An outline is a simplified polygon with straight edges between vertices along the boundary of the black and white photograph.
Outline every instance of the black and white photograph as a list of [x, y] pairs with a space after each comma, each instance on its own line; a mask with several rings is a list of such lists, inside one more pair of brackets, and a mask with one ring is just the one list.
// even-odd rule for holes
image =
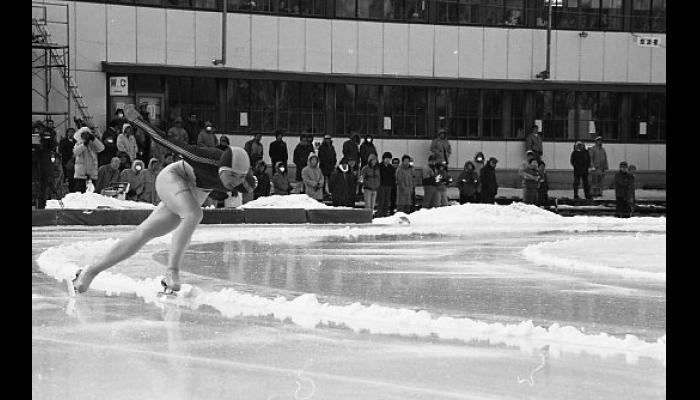
[[667, 399], [667, 283], [666, 0], [32, 0], [32, 399], [319, 400]]

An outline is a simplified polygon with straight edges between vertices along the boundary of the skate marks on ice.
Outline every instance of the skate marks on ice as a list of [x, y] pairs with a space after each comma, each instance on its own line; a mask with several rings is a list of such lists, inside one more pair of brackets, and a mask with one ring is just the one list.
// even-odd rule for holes
[[518, 384], [527, 383], [531, 387], [535, 386], [534, 375], [547, 366], [548, 361], [549, 357], [549, 346], [547, 345], [540, 350], [541, 363], [532, 370], [528, 378], [522, 378], [519, 376], [517, 376], [517, 380]]
[[[304, 294], [290, 300], [283, 296], [272, 298], [262, 297], [228, 288], [214, 292], [204, 291], [187, 284], [182, 284], [181, 295], [172, 300], [172, 304], [193, 309], [206, 305], [213, 307], [226, 318], [249, 317], [272, 317], [278, 321], [294, 323], [309, 330], [321, 326], [346, 328], [358, 333], [363, 332], [374, 334], [425, 337], [436, 337], [441, 339], [514, 346], [530, 354], [546, 345], [550, 346], [551, 356], [556, 357], [563, 352], [578, 354], [585, 353], [606, 357], [622, 354], [628, 362], [634, 363], [640, 357], [649, 357], [665, 364], [666, 352], [666, 335], [654, 342], [647, 342], [629, 334], [623, 338], [603, 333], [593, 335], [571, 326], [561, 326], [555, 323], [547, 327], [537, 326], [530, 320], [512, 324], [484, 322], [465, 317], [453, 317], [433, 315], [426, 311], [355, 303], [344, 305], [321, 303], [314, 294]], [[84, 261], [98, 256], [113, 240], [89, 243], [81, 242], [49, 248], [38, 257], [36, 262], [44, 273], [59, 280], [70, 275], [82, 264], [75, 260], [75, 254], [81, 254]], [[133, 279], [127, 275], [105, 271], [92, 282], [91, 291], [104, 291], [107, 295], [134, 294], [148, 303], [159, 302], [157, 294], [160, 289], [160, 278]]]

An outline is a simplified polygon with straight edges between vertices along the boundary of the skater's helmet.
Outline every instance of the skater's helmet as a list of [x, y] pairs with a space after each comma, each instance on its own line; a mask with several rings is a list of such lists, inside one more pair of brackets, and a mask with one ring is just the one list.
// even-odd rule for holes
[[222, 155], [219, 162], [219, 174], [223, 171], [231, 171], [237, 174], [246, 174], [250, 169], [250, 161], [247, 152], [242, 148], [233, 146], [229, 146]]

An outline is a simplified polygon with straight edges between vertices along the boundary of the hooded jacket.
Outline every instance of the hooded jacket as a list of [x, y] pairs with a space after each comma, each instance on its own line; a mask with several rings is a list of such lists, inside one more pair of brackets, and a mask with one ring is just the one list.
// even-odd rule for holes
[[359, 165], [360, 159], [360, 152], [358, 146], [355, 141], [356, 137], [359, 141], [359, 135], [354, 135], [343, 143], [343, 157], [349, 160], [352, 159], [356, 160]]
[[148, 168], [142, 171], [144, 188], [142, 193], [140, 197], [139, 196], [139, 201], [147, 202], [152, 204], [157, 205], [160, 200], [155, 188], [155, 183], [157, 176], [160, 172], [161, 168], [155, 164], [159, 162], [157, 158], [151, 158], [149, 161]]
[[136, 138], [133, 133], [128, 137], [124, 132], [126, 128], [122, 128], [122, 132], [117, 138], [117, 147], [118, 151], [122, 151], [128, 154], [131, 160], [135, 160], [138, 152], [138, 146], [136, 140]]
[[118, 150], [117, 145], [118, 134], [113, 128], [109, 128], [102, 134], [101, 141], [104, 146], [104, 150], [98, 154], [98, 164], [101, 165], [108, 164], [114, 156], [116, 156]]
[[481, 193], [487, 196], [495, 196], [497, 193], [498, 185], [497, 181], [494, 167], [487, 163], [488, 164], [484, 165], [480, 172], [481, 189]]
[[531, 133], [526, 136], [526, 150], [530, 150], [534, 151], [537, 155], [542, 156], [543, 152], [542, 136], [538, 133], [537, 135]]
[[104, 150], [104, 146], [99, 139], [95, 138], [92, 140], [87, 141], [87, 145], [82, 139], [81, 134], [85, 131], [90, 132], [88, 128], [81, 128], [74, 133], [74, 138], [76, 142], [73, 148], [73, 154], [75, 155], [74, 178], [79, 179], [85, 179], [89, 177], [92, 179], [96, 179], [98, 174], [98, 153]]
[[334, 172], [337, 161], [336, 151], [332, 143], [328, 142], [324, 140], [320, 146], [318, 151], [320, 167], [324, 175], [327, 176], [331, 175]]
[[307, 164], [303, 169], [301, 173], [303, 183], [304, 183], [305, 192], [308, 196], [317, 200], [322, 200], [323, 196], [324, 176], [319, 166], [312, 167], [309, 161], [313, 158], [319, 158], [315, 153], [309, 153], [307, 160]]
[[591, 167], [599, 171], [606, 171], [609, 169], [606, 151], [601, 144], [601, 146], [594, 145], [588, 149], [591, 161]]
[[256, 199], [262, 196], [269, 196], [271, 187], [270, 178], [267, 172], [266, 167], [261, 173], [258, 169], [259, 166], [266, 166], [265, 162], [260, 158], [255, 165], [254, 174], [257, 180], [257, 186], [254, 191], [254, 198]]
[[258, 161], [263, 159], [264, 153], [262, 142], [258, 142], [254, 139], [250, 139], [252, 140], [247, 141], [244, 146], [244, 150], [248, 153], [250, 160], [251, 165], [257, 165]]
[[[143, 192], [145, 184], [144, 179], [144, 163], [140, 160], [135, 160], [132, 164], [131, 169], [126, 169], [121, 172], [120, 181], [129, 183], [129, 190], [126, 197], [127, 200], [138, 201]], [[136, 166], [141, 165], [141, 171], [137, 172]]]
[[367, 161], [367, 165], [364, 166], [361, 171], [361, 175], [363, 180], [363, 189], [378, 190], [381, 181], [380, 178], [380, 173], [378, 163], [375, 163], [373, 168], [369, 162], [372, 160], [378, 161], [376, 154], [369, 154]]
[[359, 150], [361, 159], [362, 165], [366, 165], [368, 162], [370, 154], [378, 157], [378, 154], [375, 146], [373, 142], [367, 142], [367, 137], [360, 146]]
[[288, 179], [288, 171], [285, 167], [285, 172], [280, 172], [279, 168], [284, 165], [286, 167], [286, 163], [279, 161], [275, 163], [275, 171], [273, 175], [272, 182], [274, 194], [279, 195], [288, 195], [291, 190], [291, 186]]
[[405, 167], [401, 164], [396, 170], [395, 179], [396, 177], [397, 191], [396, 205], [412, 205], [412, 196], [415, 186], [413, 179], [413, 167], [409, 166]]
[[298, 169], [303, 169], [307, 165], [310, 154], [314, 154], [314, 148], [313, 144], [309, 143], [303, 143], [300, 141], [295, 148], [293, 156], [293, 161]]
[[197, 140], [197, 146], [202, 147], [210, 147], [215, 148], [219, 143], [217, 138], [213, 131], [207, 131], [206, 128], [207, 125], [211, 125], [211, 123], [207, 121], [205, 124], [205, 128], [200, 131]]
[[591, 165], [591, 161], [589, 153], [585, 148], [583, 143], [581, 141], [577, 141], [571, 154], [570, 158], [570, 162], [574, 169], [574, 173], [578, 175], [582, 174], [586, 174]]
[[[339, 165], [331, 175], [329, 182], [329, 189], [331, 193], [332, 203], [335, 206], [344, 206], [353, 207], [355, 203], [355, 196], [357, 179], [348, 166], [348, 171], [344, 172], [341, 170]], [[341, 160], [341, 164], [347, 159]]]
[[104, 165], [100, 166], [98, 170], [97, 181], [95, 185], [95, 193], [100, 193], [102, 189], [108, 188], [114, 184], [114, 183], [119, 182], [120, 174], [119, 168], [113, 169], [109, 163]]
[[432, 140], [430, 148], [430, 152], [435, 155], [436, 164], [442, 161], [448, 161], [451, 154], [451, 145], [447, 139], [442, 139], [437, 137]]
[[463, 170], [458, 177], [457, 182], [457, 186], [459, 189], [461, 195], [466, 196], [472, 196], [478, 191], [479, 181], [480, 183], [479, 176], [475, 169], [469, 170], [467, 169], [467, 165], [471, 164], [474, 168], [474, 164], [470, 161], [467, 161], [464, 166]]

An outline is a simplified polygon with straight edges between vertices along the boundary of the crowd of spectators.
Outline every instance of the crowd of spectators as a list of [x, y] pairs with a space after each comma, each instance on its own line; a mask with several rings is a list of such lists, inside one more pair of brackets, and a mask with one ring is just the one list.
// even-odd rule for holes
[[[320, 144], [313, 141], [313, 134], [308, 130], [302, 134], [292, 153], [297, 175], [292, 180], [288, 173], [289, 152], [283, 131], [277, 131], [267, 151], [272, 163], [270, 171], [264, 160], [263, 134], [257, 133], [243, 146], [250, 158], [252, 172], [259, 182], [254, 192], [243, 197], [242, 202], [273, 194], [303, 193], [319, 201], [329, 201], [335, 206], [354, 207], [358, 198], [379, 218], [399, 211], [410, 214], [417, 207], [416, 186], [423, 186], [422, 208], [448, 206], [447, 188], [456, 187], [459, 192], [459, 203], [494, 203], [498, 188], [495, 169], [499, 161], [494, 157], [487, 158], [479, 151], [454, 178], [449, 172], [448, 165], [452, 152], [447, 130], [441, 128], [431, 143], [427, 166], [419, 172], [414, 170], [412, 157], [406, 153], [399, 159], [386, 150], [380, 158], [371, 133], [362, 139], [353, 131], [342, 145], [342, 155], [337, 155], [331, 134], [325, 134]], [[45, 208], [47, 198], [61, 199], [66, 193], [93, 191], [101, 194], [128, 183], [125, 199], [157, 204], [159, 200], [155, 188], [155, 179], [161, 169], [179, 157], [161, 146], [150, 142], [149, 137], [127, 121], [121, 108], [108, 124], [105, 132], [99, 137], [80, 120], [75, 120], [75, 128], [68, 127], [59, 142], [52, 120], [33, 122], [33, 176], [32, 197], [35, 208]], [[609, 166], [601, 137], [596, 137], [594, 145], [587, 149], [581, 141], [575, 142], [570, 159], [573, 170], [574, 199], [579, 199], [579, 184], [583, 184], [584, 196], [588, 200], [602, 195], [603, 180]], [[542, 138], [537, 125], [533, 125], [525, 140], [525, 160], [519, 171], [523, 189], [522, 202], [547, 207], [549, 186], [543, 154]], [[216, 136], [217, 129], [209, 120], [200, 125], [197, 115], [193, 113], [185, 123], [181, 117], [175, 118], [165, 135], [172, 141], [225, 150], [230, 144], [227, 135]], [[623, 162], [614, 178], [617, 216], [630, 216], [634, 205], [634, 167]], [[222, 206], [227, 195], [212, 193], [210, 204]], [[592, 178], [589, 185], [589, 171]]]

